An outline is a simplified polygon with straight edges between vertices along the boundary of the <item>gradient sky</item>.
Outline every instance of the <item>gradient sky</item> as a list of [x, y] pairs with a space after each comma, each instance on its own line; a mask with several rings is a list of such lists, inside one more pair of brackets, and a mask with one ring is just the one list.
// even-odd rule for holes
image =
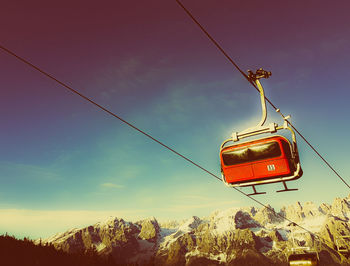
[[[2, 0], [0, 15], [1, 44], [74, 88], [211, 171], [219, 175], [219, 146], [234, 130], [239, 131], [256, 124], [260, 118], [259, 96], [253, 87], [240, 75], [174, 1], [155, 0], [147, 1], [92, 1], [32, 1]], [[44, 237], [77, 226], [84, 226], [104, 219], [111, 215], [133, 220], [154, 216], [160, 220], [188, 218], [192, 215], [205, 216], [218, 209], [240, 206], [257, 206], [254, 202], [168, 151], [1, 50], [0, 55], [1, 117], [0, 148], [0, 234], [8, 232], [17, 236]], [[261, 68], [272, 71], [272, 78], [262, 81], [267, 95], [284, 114], [291, 114], [293, 123], [346, 180], [350, 182], [349, 154], [349, 64], [350, 60], [349, 1], [294, 1], [182, 0], [184, 4], [223, 47], [243, 70]], [[323, 163], [302, 140], [298, 139], [304, 175], [300, 180], [288, 183], [291, 188], [300, 188], [297, 192], [275, 193], [283, 184], [272, 184], [258, 188], [269, 193], [255, 197], [277, 209], [298, 201], [331, 202], [336, 197], [345, 197], [350, 191]], [[269, 106], [269, 122], [283, 123]]]

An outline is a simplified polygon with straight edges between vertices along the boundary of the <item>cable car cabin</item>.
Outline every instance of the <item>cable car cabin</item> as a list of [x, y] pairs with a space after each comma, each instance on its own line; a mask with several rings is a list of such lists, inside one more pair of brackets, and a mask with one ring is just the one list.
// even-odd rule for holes
[[288, 261], [288, 262], [290, 266], [303, 265], [310, 265], [317, 266], [319, 265], [319, 261], [318, 257], [316, 253], [307, 253], [305, 254], [293, 254], [289, 256]]
[[[270, 183], [284, 181], [276, 178], [293, 176], [290, 180], [299, 178], [302, 173], [301, 168], [296, 171], [300, 166], [298, 160], [298, 156], [294, 154], [293, 149], [288, 139], [282, 136], [279, 135], [271, 137], [265, 138], [243, 143], [225, 147], [222, 148], [220, 153], [222, 173], [224, 181], [230, 185], [244, 186], [255, 185], [261, 183]], [[260, 182], [264, 180], [267, 182]]]

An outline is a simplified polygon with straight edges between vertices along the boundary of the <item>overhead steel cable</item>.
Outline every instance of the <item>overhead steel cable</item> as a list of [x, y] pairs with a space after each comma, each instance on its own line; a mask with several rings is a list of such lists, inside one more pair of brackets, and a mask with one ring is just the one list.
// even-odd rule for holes
[[349, 185], [342, 177], [330, 164], [313, 146], [314, 145], [311, 145], [301, 133], [287, 120], [288, 123], [297, 133], [310, 147], [321, 159], [338, 177], [349, 189], [350, 187]]
[[[250, 80], [247, 74], [245, 74], [242, 70], [234, 61], [225, 51], [222, 47], [208, 32], [192, 14], [179, 0], [175, 0], [179, 5], [187, 14], [193, 21], [203, 32], [212, 42], [218, 49], [245, 78], [256, 90], [260, 93], [258, 88], [255, 83]], [[265, 96], [265, 100], [273, 107], [275, 111], [279, 113], [282, 117], [297, 133], [305, 142], [319, 157], [336, 175], [350, 190], [350, 186], [344, 179], [335, 169], [316, 149], [301, 133], [301, 132], [294, 127], [291, 122], [287, 120], [285, 115]]]
[[[162, 146], [177, 155], [184, 159], [188, 162], [209, 174], [221, 182], [221, 178], [215, 174], [198, 164], [186, 156], [178, 152], [169, 146], [165, 144], [149, 134], [135, 126], [106, 108], [96, 102], [65, 83], [59, 80], [52, 75], [43, 70], [10, 50], [1, 45], [0, 44], [0, 48], [9, 54], [13, 56], [24, 63], [38, 71], [50, 79], [56, 82], [70, 91], [75, 94], [94, 105], [103, 111], [116, 118], [130, 127], [134, 129]], [[325, 243], [329, 241], [314, 233], [284, 216], [279, 213], [276, 213], [273, 208], [264, 204], [258, 200], [245, 193], [237, 188], [233, 187], [236, 191], [249, 198], [256, 203], [261, 206], [271, 211], [274, 215], [279, 217], [291, 223], [314, 236], [314, 237], [324, 241]], [[330, 248], [336, 251], [336, 250], [327, 245]]]
[[211, 175], [221, 180], [221, 179], [198, 164], [171, 148], [167, 145], [153, 137], [149, 134], [135, 126], [106, 108], [102, 106], [93, 100], [82, 94], [68, 85], [63, 82], [62, 82], [50, 74], [38, 67], [28, 61], [22, 57], [19, 56], [10, 50], [1, 45], [0, 44], [0, 48], [2, 49], [11, 55], [15, 57], [26, 64], [35, 69], [47, 77], [53, 80], [61, 85], [73, 93], [76, 94], [99, 108], [105, 112], [120, 120], [122, 122], [126, 124], [130, 127], [156, 142], [167, 149], [181, 157], [199, 168]]

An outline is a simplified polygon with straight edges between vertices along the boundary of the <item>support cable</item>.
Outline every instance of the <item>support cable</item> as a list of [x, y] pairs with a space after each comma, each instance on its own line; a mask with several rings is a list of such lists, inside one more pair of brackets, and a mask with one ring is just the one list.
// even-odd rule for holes
[[63, 82], [62, 82], [40, 68], [31, 63], [8, 49], [1, 45], [0, 44], [0, 48], [2, 49], [6, 52], [15, 57], [26, 64], [35, 69], [47, 77], [53, 80], [61, 85], [73, 93], [76, 94], [87, 101], [91, 103], [105, 112], [120, 120], [122, 122], [126, 124], [130, 127], [156, 142], [165, 148], [169, 150], [179, 156], [211, 175], [221, 180], [220, 178], [219, 178], [214, 174], [208, 171], [203, 167], [199, 165], [183, 155], [171, 148], [162, 142], [153, 137], [149, 134], [135, 126], [106, 108], [84, 95], [79, 92]]
[[[222, 47], [207, 31], [191, 13], [179, 0], [175, 0], [179, 5], [187, 14], [193, 21], [203, 32], [218, 49], [245, 78], [260, 94], [259, 90], [254, 82], [251, 81], [248, 77], [242, 70], [234, 61], [225, 51]], [[302, 133], [293, 126], [291, 122], [287, 120], [285, 115], [265, 96], [265, 100], [273, 107], [275, 111], [279, 113], [282, 117], [297, 133], [305, 142], [319, 157], [336, 175], [350, 190], [350, 186], [341, 176], [331, 165], [316, 149], [302, 134]]]

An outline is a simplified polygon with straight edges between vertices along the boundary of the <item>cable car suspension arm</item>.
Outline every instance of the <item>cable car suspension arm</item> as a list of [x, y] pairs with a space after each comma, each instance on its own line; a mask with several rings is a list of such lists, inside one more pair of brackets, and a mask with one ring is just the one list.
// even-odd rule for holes
[[264, 92], [264, 90], [259, 80], [261, 78], [268, 78], [273, 74], [269, 71], [266, 71], [261, 68], [259, 68], [255, 73], [250, 70], [248, 70], [248, 76], [249, 81], [256, 85], [260, 93], [261, 106], [262, 112], [262, 116], [260, 121], [255, 127], [249, 128], [241, 132], [233, 132], [232, 136], [232, 140], [234, 141], [238, 141], [243, 138], [249, 137], [253, 135], [265, 133], [269, 133], [268, 132], [272, 133], [276, 132], [276, 127], [277, 129], [278, 125], [274, 123], [269, 124], [268, 126], [263, 126], [266, 121], [267, 115], [266, 102], [266, 98]]

